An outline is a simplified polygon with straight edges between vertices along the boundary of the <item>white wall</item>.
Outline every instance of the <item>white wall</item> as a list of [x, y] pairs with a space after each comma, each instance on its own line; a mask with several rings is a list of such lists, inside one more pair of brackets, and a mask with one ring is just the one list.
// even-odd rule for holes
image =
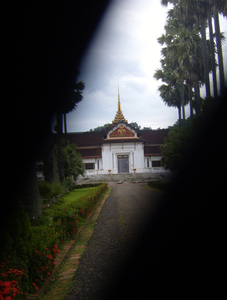
[[[115, 143], [111, 144], [104, 144], [102, 147], [102, 158], [83, 159], [83, 163], [95, 163], [95, 170], [85, 170], [85, 176], [89, 176], [99, 174], [108, 174], [110, 169], [112, 174], [118, 174], [118, 164], [117, 155], [129, 155], [129, 173], [134, 173], [133, 169], [136, 169], [136, 173], [150, 172], [153, 173], [162, 173], [166, 171], [163, 167], [152, 167], [152, 161], [157, 161], [161, 160], [162, 156], [144, 156], [144, 147], [143, 143]], [[149, 167], [147, 167], [147, 158], [149, 158]], [[98, 159], [99, 161], [99, 170], [98, 167]]]
[[143, 144], [141, 143], [116, 143], [112, 144], [107, 144], [103, 145], [102, 149], [103, 167], [103, 172], [107, 174], [109, 169], [114, 174], [118, 173], [118, 166], [117, 155], [128, 155], [129, 157], [129, 173], [133, 172], [133, 169], [136, 169], [136, 172], [143, 172], [144, 167], [143, 160]]

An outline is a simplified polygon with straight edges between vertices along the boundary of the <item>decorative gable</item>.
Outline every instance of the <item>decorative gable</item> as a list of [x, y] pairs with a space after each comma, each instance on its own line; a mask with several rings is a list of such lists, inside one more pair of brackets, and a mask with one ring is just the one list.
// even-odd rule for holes
[[111, 133], [110, 133], [109, 137], [111, 138], [118, 137], [135, 137], [135, 133], [130, 130], [129, 129], [122, 125], [120, 125], [120, 126]]
[[114, 126], [108, 133], [107, 135], [107, 139], [111, 139], [122, 138], [137, 138], [137, 135], [135, 130], [134, 130], [124, 122], [120, 122], [120, 125], [119, 123]]

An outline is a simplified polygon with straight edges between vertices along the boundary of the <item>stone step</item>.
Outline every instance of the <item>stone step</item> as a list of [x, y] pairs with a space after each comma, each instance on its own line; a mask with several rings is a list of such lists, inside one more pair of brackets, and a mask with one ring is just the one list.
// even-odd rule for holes
[[87, 183], [108, 182], [115, 182], [120, 184], [126, 182], [138, 183], [147, 182], [152, 180], [165, 181], [170, 181], [174, 178], [172, 174], [168, 172], [160, 174], [161, 173], [139, 173], [119, 174], [109, 174], [103, 175], [103, 174], [88, 176], [90, 177], [85, 178], [79, 182], [80, 184]]

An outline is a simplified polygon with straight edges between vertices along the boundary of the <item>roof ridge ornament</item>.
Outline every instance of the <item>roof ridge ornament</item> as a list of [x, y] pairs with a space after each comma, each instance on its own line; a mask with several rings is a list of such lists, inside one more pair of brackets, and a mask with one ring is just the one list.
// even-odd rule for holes
[[112, 123], [113, 124], [115, 124], [119, 122], [119, 121], [123, 121], [127, 123], [128, 123], [123, 114], [121, 108], [120, 98], [119, 89], [119, 82], [118, 84], [118, 98], [117, 111], [115, 117], [115, 118]]

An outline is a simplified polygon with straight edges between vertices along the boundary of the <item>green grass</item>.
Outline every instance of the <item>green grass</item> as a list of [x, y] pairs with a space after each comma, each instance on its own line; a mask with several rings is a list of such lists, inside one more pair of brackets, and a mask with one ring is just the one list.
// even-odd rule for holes
[[49, 218], [54, 216], [54, 212], [58, 210], [60, 208], [67, 208], [71, 203], [77, 201], [79, 204], [79, 200], [80, 198], [85, 196], [94, 190], [97, 187], [88, 187], [86, 188], [76, 189], [67, 193], [61, 199], [56, 202], [54, 202], [47, 208], [43, 208], [42, 211], [42, 218], [40, 219], [35, 219], [34, 222], [34, 226], [40, 226], [45, 225], [49, 222]]

